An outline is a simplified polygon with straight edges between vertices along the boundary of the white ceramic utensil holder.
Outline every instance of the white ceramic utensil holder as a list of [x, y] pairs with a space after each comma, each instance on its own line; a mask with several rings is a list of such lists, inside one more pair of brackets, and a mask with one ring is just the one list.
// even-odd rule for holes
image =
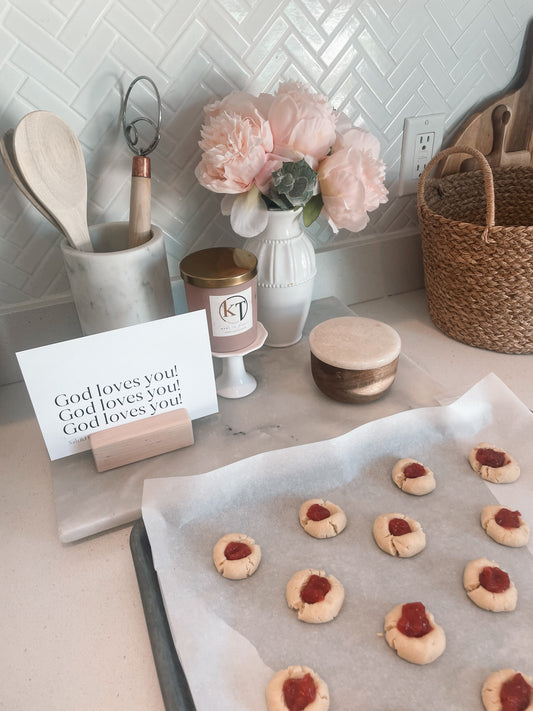
[[89, 231], [94, 252], [75, 250], [62, 239], [61, 248], [73, 297], [83, 334], [87, 335], [138, 324], [174, 315], [174, 308], [163, 234], [159, 227], [152, 225], [152, 238], [140, 246], [128, 249], [128, 222], [114, 222], [90, 227]]

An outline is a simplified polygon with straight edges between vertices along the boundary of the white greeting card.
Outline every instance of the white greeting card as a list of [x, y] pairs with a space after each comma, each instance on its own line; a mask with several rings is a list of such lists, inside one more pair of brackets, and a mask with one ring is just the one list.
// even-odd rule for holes
[[17, 356], [49, 454], [52, 460], [90, 449], [89, 435], [98, 431], [180, 408], [186, 408], [192, 420], [218, 411], [214, 372], [205, 311], [196, 311], [172, 317], [20, 352]]

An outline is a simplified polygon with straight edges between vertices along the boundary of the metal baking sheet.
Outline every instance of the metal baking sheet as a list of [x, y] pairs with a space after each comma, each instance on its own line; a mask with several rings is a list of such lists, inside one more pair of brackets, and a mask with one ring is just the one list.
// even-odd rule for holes
[[151, 549], [144, 523], [141, 518], [133, 526], [130, 536], [130, 548], [134, 563], [156, 669], [166, 711], [197, 711], [189, 687], [174, 645], [164, 606], [156, 573], [154, 569]]
[[[495, 376], [488, 376], [451, 406], [403, 413], [364, 425], [339, 438], [265, 453], [199, 476], [151, 479], [144, 482], [143, 513], [172, 636], [198, 710], [256, 711], [265, 708], [264, 689], [275, 670], [300, 662], [316, 670], [328, 682], [334, 708], [371, 707], [378, 696], [381, 709], [424, 708], [424, 700], [432, 696], [432, 708], [445, 711], [481, 708], [480, 688], [485, 677], [495, 669], [509, 666], [530, 673], [531, 641], [527, 634], [533, 612], [531, 550], [504, 548], [487, 537], [479, 524], [479, 508], [489, 502], [519, 508], [527, 521], [533, 520], [531, 461], [532, 414]], [[422, 669], [397, 658], [382, 639], [382, 620], [393, 604], [422, 599], [445, 630], [449, 642], [446, 655]], [[305, 626], [289, 615], [282, 590], [296, 568], [322, 568], [338, 576], [349, 593], [341, 615], [325, 627]], [[519, 605], [511, 617], [491, 614], [469, 602], [462, 585], [462, 571], [467, 561], [484, 555], [511, 572], [519, 593]], [[221, 531], [250, 531], [265, 552], [259, 572], [242, 585], [219, 585], [209, 552]], [[405, 512], [427, 525], [428, 547], [417, 557], [397, 562], [377, 549], [370, 532], [375, 515], [390, 511]], [[316, 493], [343, 504], [350, 522], [345, 533], [326, 544], [303, 536], [295, 513], [304, 498]], [[471, 446], [480, 441], [503, 442], [523, 466], [524, 476], [510, 486], [489, 485], [474, 475], [465, 457]], [[408, 497], [393, 484], [390, 473], [394, 461], [406, 454], [431, 463], [439, 483], [431, 497]], [[283, 532], [283, 555], [279, 555], [279, 532]]]

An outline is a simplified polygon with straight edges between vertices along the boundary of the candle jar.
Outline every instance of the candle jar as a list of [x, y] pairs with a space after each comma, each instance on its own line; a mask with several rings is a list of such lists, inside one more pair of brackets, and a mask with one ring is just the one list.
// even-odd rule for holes
[[208, 323], [211, 348], [214, 353], [226, 353], [239, 351], [247, 348], [255, 341], [257, 333], [257, 257], [245, 249], [222, 247], [215, 247], [194, 252], [185, 257], [180, 264], [180, 273], [184, 282], [186, 299], [189, 311], [205, 309]]

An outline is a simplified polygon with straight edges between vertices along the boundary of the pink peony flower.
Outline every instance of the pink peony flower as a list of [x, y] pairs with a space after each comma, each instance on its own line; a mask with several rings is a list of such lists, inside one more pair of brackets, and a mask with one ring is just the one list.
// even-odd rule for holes
[[361, 230], [368, 224], [369, 218], [367, 212], [374, 210], [381, 204], [386, 202], [388, 193], [384, 185], [385, 165], [379, 158], [379, 141], [370, 133], [358, 128], [353, 128], [338, 136], [331, 153], [319, 164], [318, 177], [325, 211], [334, 230], [345, 228], [355, 232]]
[[256, 107], [254, 97], [244, 92], [234, 92], [222, 100], [206, 106], [204, 110], [208, 118], [201, 132], [202, 140], [198, 143], [203, 152], [202, 158], [195, 171], [195, 175], [201, 185], [214, 192], [232, 194], [246, 192], [253, 185], [254, 179], [264, 165], [267, 153], [272, 152], [273, 142], [269, 124], [261, 115]]
[[296, 160], [304, 158], [315, 170], [319, 161], [327, 155], [335, 140], [335, 131], [336, 115], [325, 96], [308, 91], [303, 85], [297, 82], [287, 82], [280, 85], [272, 101], [267, 103], [264, 96], [260, 98], [263, 107], [270, 105], [267, 116], [274, 140], [274, 153], [281, 155], [289, 153], [296, 154]]
[[208, 119], [212, 119], [223, 113], [235, 114], [257, 126], [265, 129], [265, 133], [264, 138], [268, 145], [268, 151], [272, 150], [272, 136], [265, 118], [267, 113], [263, 109], [263, 103], [259, 98], [243, 91], [234, 91], [222, 99], [214, 102], [204, 107], [204, 113]]

